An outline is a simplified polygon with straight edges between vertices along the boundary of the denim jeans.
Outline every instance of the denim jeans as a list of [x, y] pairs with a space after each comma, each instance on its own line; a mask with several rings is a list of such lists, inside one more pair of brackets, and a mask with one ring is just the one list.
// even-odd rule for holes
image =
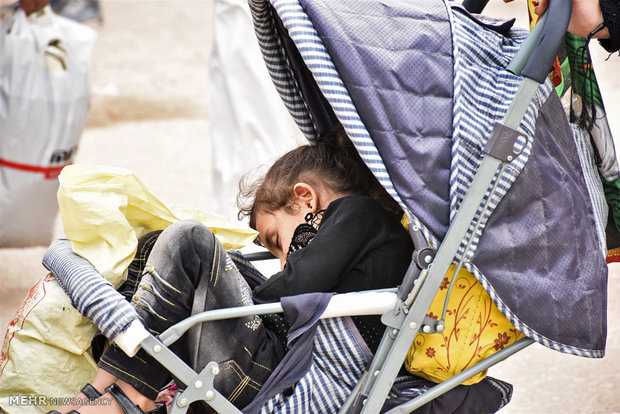
[[[219, 308], [252, 305], [251, 292], [247, 284], [215, 236], [202, 224], [191, 221], [182, 221], [171, 225], [161, 233], [152, 247], [142, 277], [132, 298], [132, 302], [147, 328], [156, 336], [174, 324], [197, 312]], [[284, 355], [283, 345], [270, 330], [265, 328], [258, 315], [240, 318], [207, 322], [193, 329], [173, 345], [172, 349], [198, 372], [210, 361], [219, 362], [220, 372], [215, 379], [215, 388], [240, 409], [249, 403]], [[110, 346], [99, 361], [99, 367], [128, 383], [150, 399], [155, 399], [158, 393], [171, 379], [168, 371], [142, 350], [134, 357], [130, 358], [118, 348]], [[135, 260], [143, 259], [144, 253], [139, 251]], [[207, 293], [196, 295], [197, 290]], [[153, 243], [141, 243], [140, 246], [148, 245]]]

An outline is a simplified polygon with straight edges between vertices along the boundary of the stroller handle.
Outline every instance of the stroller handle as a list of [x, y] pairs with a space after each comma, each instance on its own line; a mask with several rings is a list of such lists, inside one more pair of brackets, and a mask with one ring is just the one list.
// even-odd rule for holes
[[470, 13], [474, 13], [478, 14], [482, 13], [484, 9], [488, 3], [489, 0], [465, 0], [462, 2], [463, 8], [464, 6]]
[[549, 0], [549, 5], [546, 11], [541, 34], [527, 60], [521, 74], [525, 77], [532, 79], [540, 83], [544, 82], [552, 66], [565, 35], [571, 15], [572, 7], [572, 0]]

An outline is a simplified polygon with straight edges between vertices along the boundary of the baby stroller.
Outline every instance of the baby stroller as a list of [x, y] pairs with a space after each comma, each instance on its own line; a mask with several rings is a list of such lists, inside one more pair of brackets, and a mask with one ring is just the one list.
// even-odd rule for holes
[[[329, 343], [343, 316], [354, 314], [382, 314], [387, 331], [370, 364], [348, 352], [336, 370], [348, 380], [347, 387], [322, 389], [322, 396], [311, 393], [315, 401], [286, 406], [287, 402], [305, 395], [300, 378], [291, 394], [269, 398], [258, 408], [267, 412], [332, 412], [337, 405], [339, 412], [411, 412], [535, 341], [553, 349], [587, 357], [602, 357], [604, 351], [606, 300], [606, 269], [604, 254], [604, 203], [592, 177], [596, 170], [588, 161], [589, 141], [570, 127], [546, 77], [571, 12], [560, 0], [552, 0], [547, 16], [520, 48], [525, 36], [504, 22], [482, 21], [441, 1], [392, 1], [389, 8], [380, 2], [363, 1], [253, 0], [251, 4], [258, 38], [274, 83], [298, 125], [311, 141], [340, 122], [370, 169], [405, 211], [416, 250], [402, 284], [396, 290], [331, 296], [314, 295], [293, 301], [299, 307], [316, 306], [309, 319], [311, 344]], [[525, 338], [426, 391], [408, 375], [400, 375], [403, 362], [419, 332], [431, 335], [445, 331], [446, 305], [436, 319], [427, 313], [451, 265], [469, 270], [484, 288], [496, 306]], [[291, 304], [287, 302], [200, 313], [155, 337], [149, 335], [139, 344], [123, 344], [129, 352], [140, 346], [165, 366], [185, 389], [176, 395], [171, 412], [185, 412], [192, 401], [203, 400], [219, 412], [240, 412], [212, 387], [219, 366], [211, 362], [201, 373], [196, 373], [167, 348], [192, 326], [203, 321], [281, 312]], [[509, 399], [510, 387], [497, 381], [489, 385], [505, 393], [497, 409]], [[239, 270], [250, 271], [251, 267], [238, 258]], [[578, 234], [580, 243], [564, 244]]]

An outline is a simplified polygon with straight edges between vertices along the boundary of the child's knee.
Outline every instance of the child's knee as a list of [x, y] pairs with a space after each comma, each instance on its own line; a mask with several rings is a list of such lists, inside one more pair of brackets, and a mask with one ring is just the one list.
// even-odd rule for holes
[[206, 239], [208, 242], [214, 237], [212, 232], [203, 224], [193, 220], [182, 220], [172, 224], [163, 231], [159, 239], [165, 242], [184, 245], [193, 245], [196, 243], [204, 243]]
[[216, 247], [217, 242], [213, 233], [204, 225], [196, 221], [190, 220], [182, 220], [172, 224], [161, 233], [154, 247], [152, 254], [156, 251], [161, 255], [166, 257], [180, 259], [185, 262], [189, 262], [194, 261], [197, 255], [202, 260], [208, 260], [213, 256], [213, 252]]

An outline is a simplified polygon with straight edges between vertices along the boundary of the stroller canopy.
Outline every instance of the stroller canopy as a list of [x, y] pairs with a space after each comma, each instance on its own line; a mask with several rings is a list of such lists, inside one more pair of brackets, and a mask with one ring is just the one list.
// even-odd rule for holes
[[[494, 125], [503, 119], [522, 79], [505, 69], [528, 33], [512, 27], [512, 22], [481, 20], [441, 0], [394, 0], [388, 4], [367, 0], [272, 0], [250, 0], [256, 31], [269, 72], [285, 104], [310, 142], [340, 122], [368, 166], [390, 194], [400, 203], [410, 220], [421, 227], [429, 243], [438, 248], [485, 154], [484, 150]], [[541, 85], [520, 126], [519, 156], [497, 173], [456, 257], [481, 282], [497, 306], [521, 332], [550, 348], [582, 356], [603, 357], [606, 332], [606, 277], [604, 226], [607, 214], [601, 187], [592, 159], [592, 150], [585, 132], [569, 124], [561, 104], [549, 80]]]

